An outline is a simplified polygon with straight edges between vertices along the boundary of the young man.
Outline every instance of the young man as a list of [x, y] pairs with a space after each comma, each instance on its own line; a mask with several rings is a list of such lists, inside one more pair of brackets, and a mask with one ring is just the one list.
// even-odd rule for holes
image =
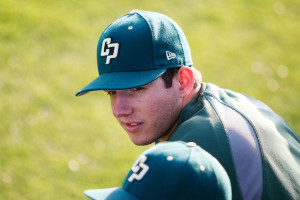
[[188, 142], [193, 141], [218, 159], [229, 175], [233, 193], [233, 199], [300, 199], [300, 139], [284, 120], [263, 103], [245, 95], [221, 88], [209, 83], [202, 83], [200, 73], [193, 66], [189, 45], [183, 32], [175, 22], [166, 16], [158, 13], [146, 11], [133, 11], [119, 18], [105, 29], [98, 42], [97, 55], [99, 77], [76, 94], [78, 96], [94, 90], [106, 90], [110, 96], [113, 114], [135, 144], [144, 145], [156, 142], [181, 140]]
[[86, 196], [94, 200], [155, 200], [231, 200], [231, 190], [229, 177], [224, 169], [217, 160], [194, 143], [187, 143], [176, 141], [178, 142], [163, 142], [147, 150], [139, 156], [126, 177], [123, 183], [122, 187], [109, 188], [105, 189], [94, 189], [85, 191]]

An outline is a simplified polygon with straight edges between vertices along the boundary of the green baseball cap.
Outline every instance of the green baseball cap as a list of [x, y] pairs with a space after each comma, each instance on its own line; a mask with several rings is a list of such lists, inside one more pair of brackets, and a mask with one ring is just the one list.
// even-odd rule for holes
[[180, 141], [174, 142], [161, 142], [142, 153], [136, 161], [129, 172], [124, 181], [122, 187], [117, 187], [105, 189], [97, 189], [87, 190], [83, 193], [92, 200], [136, 200], [140, 199], [147, 200], [154, 200], [158, 199], [171, 200], [181, 200], [185, 199], [194, 200], [231, 200], [232, 196], [231, 191], [231, 184], [228, 176], [221, 164], [212, 156], [194, 143], [187, 143]]
[[98, 42], [97, 51], [97, 61], [99, 76], [76, 94], [77, 97], [91, 91], [100, 90], [120, 90], [133, 88], [148, 84], [158, 78], [165, 72], [167, 68], [171, 68], [183, 66], [193, 66], [189, 44], [186, 38], [180, 27], [170, 18], [160, 13], [148, 11], [135, 10], [127, 14], [120, 17], [106, 28], [101, 35]]

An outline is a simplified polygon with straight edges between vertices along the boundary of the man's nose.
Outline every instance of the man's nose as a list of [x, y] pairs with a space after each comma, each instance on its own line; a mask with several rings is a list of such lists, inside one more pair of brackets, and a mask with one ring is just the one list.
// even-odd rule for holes
[[133, 110], [132, 106], [131, 105], [128, 97], [125, 92], [119, 91], [121, 92], [117, 92], [112, 98], [113, 98], [111, 104], [112, 102], [112, 107], [113, 115], [117, 118], [118, 118], [132, 114]]

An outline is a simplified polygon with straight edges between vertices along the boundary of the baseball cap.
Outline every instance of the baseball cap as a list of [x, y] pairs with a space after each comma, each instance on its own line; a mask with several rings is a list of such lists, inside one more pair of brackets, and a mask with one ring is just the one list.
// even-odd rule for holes
[[179, 200], [183, 199], [196, 200], [227, 200], [231, 199], [231, 184], [228, 176], [221, 164], [212, 156], [194, 143], [186, 143], [181, 141], [171, 142], [168, 141], [159, 143], [143, 152], [138, 158], [127, 175], [121, 187], [117, 187], [104, 189], [91, 189], [84, 192], [87, 197], [94, 200], [114, 200], [118, 199], [127, 200], [135, 200], [139, 199], [148, 200]]
[[189, 44], [185, 36], [178, 24], [168, 17], [162, 14], [155, 12], [138, 10], [134, 10], [127, 14], [122, 16], [112, 23], [104, 30], [99, 39], [97, 47], [97, 63], [99, 76], [76, 94], [77, 97], [91, 91], [98, 90], [120, 90], [133, 88], [148, 84], [158, 78], [165, 72], [167, 68], [171, 68], [183, 66], [193, 66]]

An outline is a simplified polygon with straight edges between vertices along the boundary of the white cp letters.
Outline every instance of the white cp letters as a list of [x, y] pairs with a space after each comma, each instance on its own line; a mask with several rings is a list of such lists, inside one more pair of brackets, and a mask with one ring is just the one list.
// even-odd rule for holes
[[133, 182], [135, 180], [140, 180], [145, 176], [149, 169], [149, 166], [145, 164], [147, 157], [145, 155], [141, 155], [136, 161], [132, 167], [131, 169], [133, 173], [131, 175], [128, 179], [129, 182]]
[[[104, 57], [102, 56], [107, 56], [106, 63], [104, 64], [110, 64], [111, 59], [116, 58], [118, 56], [119, 44], [120, 43], [111, 43], [111, 38], [107, 38], [103, 40], [101, 51], [101, 56]], [[110, 52], [111, 51], [113, 52]]]

